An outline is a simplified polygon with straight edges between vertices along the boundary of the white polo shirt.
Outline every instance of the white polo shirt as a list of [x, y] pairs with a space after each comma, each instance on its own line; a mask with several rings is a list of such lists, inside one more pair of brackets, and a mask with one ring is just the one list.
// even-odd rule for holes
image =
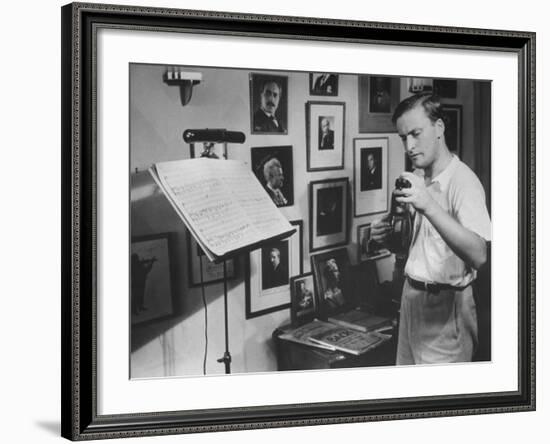
[[[435, 201], [464, 227], [474, 232], [487, 241], [491, 240], [491, 223], [486, 205], [484, 189], [475, 173], [454, 155], [448, 166], [426, 186], [428, 191]], [[455, 286], [466, 286], [476, 278], [476, 271], [464, 263], [449, 247], [426, 217], [417, 212], [415, 217], [412, 242], [405, 270], [406, 275], [418, 281], [449, 284]]]

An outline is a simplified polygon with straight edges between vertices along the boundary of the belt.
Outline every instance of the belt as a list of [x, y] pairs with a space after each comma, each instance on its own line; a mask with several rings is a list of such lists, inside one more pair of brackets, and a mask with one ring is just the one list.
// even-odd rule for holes
[[433, 283], [418, 281], [407, 276], [407, 279], [410, 285], [415, 289], [427, 291], [431, 293], [437, 293], [443, 290], [453, 290], [458, 291], [463, 290], [469, 286], [470, 286], [470, 283], [465, 286], [453, 286], [449, 284], [441, 283]]

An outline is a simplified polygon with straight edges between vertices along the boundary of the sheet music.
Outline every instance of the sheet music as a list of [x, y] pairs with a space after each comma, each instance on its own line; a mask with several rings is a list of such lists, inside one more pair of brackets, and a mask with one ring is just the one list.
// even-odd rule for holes
[[204, 158], [158, 163], [151, 172], [154, 178], [165, 191], [169, 199], [203, 249], [212, 261], [211, 251], [215, 256], [222, 256], [226, 253], [293, 229], [268, 196], [252, 173], [244, 163], [229, 160], [219, 161]]

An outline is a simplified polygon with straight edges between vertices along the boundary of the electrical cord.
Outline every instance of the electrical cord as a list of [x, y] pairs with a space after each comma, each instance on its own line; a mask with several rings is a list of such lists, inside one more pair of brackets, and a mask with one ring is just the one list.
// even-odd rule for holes
[[203, 305], [204, 305], [205, 321], [204, 333], [205, 337], [205, 346], [203, 362], [203, 375], [206, 375], [206, 365], [208, 349], [208, 319], [207, 306], [205, 292], [203, 273], [203, 263], [202, 258], [199, 258], [200, 266], [200, 270], [201, 290]]

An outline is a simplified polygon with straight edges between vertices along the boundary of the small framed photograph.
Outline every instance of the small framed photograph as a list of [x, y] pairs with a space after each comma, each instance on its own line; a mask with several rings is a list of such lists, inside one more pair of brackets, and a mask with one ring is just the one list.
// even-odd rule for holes
[[457, 96], [457, 80], [447, 79], [433, 79], [433, 92], [441, 98], [446, 98], [455, 99]]
[[[224, 264], [211, 262], [202, 249], [188, 230], [187, 234], [188, 246], [189, 280], [189, 287], [196, 287], [216, 283], [224, 281]], [[226, 276], [228, 280], [235, 278], [236, 273], [235, 262], [233, 258], [226, 261]]]
[[388, 208], [388, 152], [389, 140], [386, 136], [377, 138], [358, 138], [354, 139], [354, 216], [357, 217], [377, 213], [386, 212]]
[[400, 80], [398, 77], [380, 76], [367, 76], [363, 75], [358, 77], [359, 87], [358, 86], [359, 102], [359, 133], [368, 133], [395, 132], [395, 127], [391, 120], [392, 114], [400, 100]]
[[351, 295], [346, 293], [349, 291], [346, 275], [349, 271], [350, 261], [346, 247], [317, 254], [311, 256], [311, 265], [314, 277], [316, 294], [318, 298], [321, 316], [324, 320], [328, 316], [341, 310], [348, 306]]
[[349, 182], [348, 178], [337, 178], [309, 182], [310, 224], [309, 228], [310, 236], [310, 250], [311, 252], [336, 246], [348, 244], [348, 238], [349, 210], [348, 208]]
[[456, 154], [460, 159], [462, 155], [462, 105], [452, 104], [442, 104], [442, 109], [445, 115], [445, 137], [446, 143], [450, 151]]
[[281, 310], [290, 308], [291, 304], [290, 291], [290, 277], [303, 274], [303, 220], [298, 220], [289, 222], [298, 229], [293, 235], [286, 239], [270, 242], [260, 248], [249, 253], [246, 266], [245, 291], [246, 319], [250, 319]]
[[272, 146], [270, 147], [255, 147], [251, 148], [251, 163], [253, 171], [256, 176], [277, 207], [293, 206], [294, 202], [293, 163], [293, 150], [292, 146]]
[[341, 102], [315, 102], [311, 101], [306, 103], [306, 127], [307, 149], [307, 171], [335, 170], [344, 168], [344, 139], [345, 117], [345, 103]]
[[132, 326], [161, 320], [176, 315], [178, 310], [176, 282], [174, 278], [176, 272], [173, 253], [174, 233], [164, 233], [132, 238], [131, 247], [130, 270], [131, 294], [130, 300], [131, 322]]
[[367, 223], [358, 226], [357, 229], [357, 262], [360, 263], [369, 260], [379, 259], [390, 255], [392, 253], [376, 241], [371, 238], [371, 223]]
[[338, 75], [330, 73], [309, 73], [309, 83], [310, 95], [327, 96], [338, 96]]
[[290, 283], [291, 297], [291, 321], [293, 326], [298, 326], [310, 322], [318, 316], [318, 302], [316, 297], [313, 276], [312, 272], [296, 276], [291, 277]]
[[260, 74], [250, 73], [250, 96], [251, 118], [251, 134], [287, 134], [288, 130], [287, 126], [288, 110], [288, 77], [268, 74]]
[[190, 144], [190, 158], [206, 157], [225, 160], [228, 159], [227, 148], [227, 144], [223, 143], [217, 143], [213, 142], [211, 143], [194, 143]]

